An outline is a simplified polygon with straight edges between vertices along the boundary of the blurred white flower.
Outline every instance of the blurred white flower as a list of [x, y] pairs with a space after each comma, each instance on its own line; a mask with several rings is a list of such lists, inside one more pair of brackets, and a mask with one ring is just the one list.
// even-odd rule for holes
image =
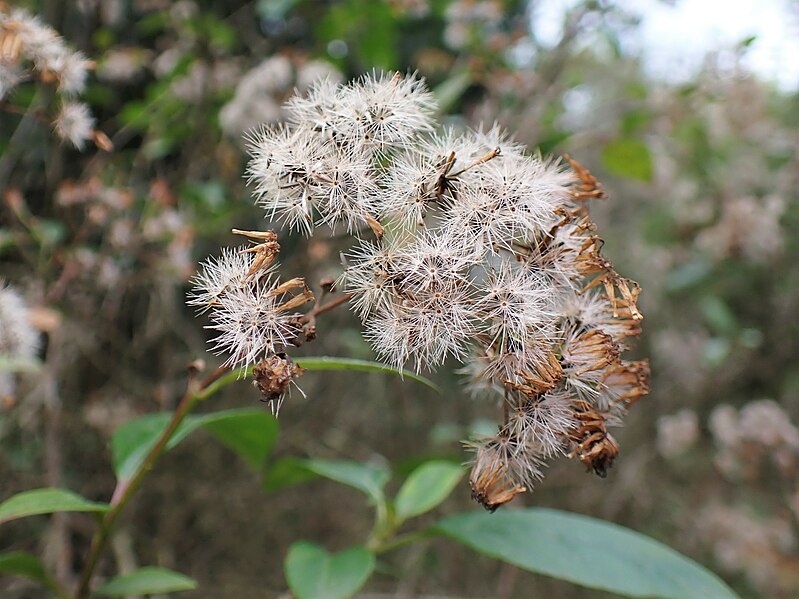
[[[22, 296], [12, 287], [0, 280], [0, 360], [7, 360], [12, 363], [18, 360], [29, 360], [35, 357], [39, 344], [39, 335], [32, 325], [29, 310]], [[0, 368], [0, 397], [12, 394], [14, 390], [14, 383], [13, 372], [4, 368]]]
[[672, 415], [659, 417], [657, 421], [657, 447], [660, 454], [666, 458], [674, 458], [688, 451], [696, 442], [699, 436], [698, 417], [695, 411], [688, 409], [683, 409]]
[[63, 140], [68, 141], [76, 148], [80, 150], [85, 146], [86, 142], [93, 138], [94, 130], [94, 119], [91, 114], [87, 105], [79, 102], [65, 102], [62, 106], [60, 111], [54, 123], [54, 129], [58, 136]]

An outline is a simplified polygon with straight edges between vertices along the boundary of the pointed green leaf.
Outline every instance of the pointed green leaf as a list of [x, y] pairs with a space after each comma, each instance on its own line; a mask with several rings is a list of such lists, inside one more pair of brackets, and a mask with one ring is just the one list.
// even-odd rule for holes
[[386, 468], [345, 460], [328, 460], [314, 459], [305, 461], [306, 467], [313, 473], [352, 487], [366, 494], [376, 503], [381, 503], [385, 499], [383, 489], [390, 477], [390, 471]]
[[90, 501], [68, 490], [53, 488], [43, 488], [20, 493], [0, 503], [0, 523], [29, 516], [59, 512], [103, 512], [111, 508], [105, 503]]
[[131, 573], [113, 578], [98, 590], [96, 594], [113, 597], [123, 597], [133, 595], [147, 595], [192, 590], [198, 588], [195, 580], [182, 574], [161, 567], [143, 567]]
[[246, 461], [255, 471], [260, 471], [267, 456], [271, 451], [277, 439], [278, 431], [277, 421], [272, 415], [257, 409], [235, 411], [219, 412], [212, 418], [205, 418], [203, 425], [211, 434]]
[[659, 542], [624, 527], [585, 516], [541, 508], [502, 511], [494, 514], [471, 513], [448, 517], [432, 529], [462, 543], [478, 552], [504, 561], [525, 569], [582, 585], [632, 597], [654, 597], [666, 599], [732, 599], [738, 597], [722, 580], [696, 563]]
[[620, 138], [609, 143], [603, 148], [601, 156], [602, 164], [608, 172], [621, 177], [648, 182], [652, 180], [653, 168], [651, 154], [646, 144], [641, 140], [634, 138]]
[[[277, 433], [277, 424], [272, 416], [260, 410], [246, 409], [234, 409], [206, 414], [188, 416], [175, 432], [167, 444], [167, 450], [174, 448], [193, 431], [204, 427], [227, 446], [238, 453], [254, 468], [259, 469], [275, 441]], [[112, 439], [112, 450], [115, 473], [120, 480], [127, 480], [134, 474], [167, 426], [172, 416], [168, 413], [144, 416], [124, 424], [116, 430]]]
[[373, 372], [398, 375], [402, 378], [406, 378], [424, 385], [440, 393], [440, 389], [435, 383], [424, 377], [407, 370], [394, 368], [381, 363], [364, 360], [322, 356], [324, 357], [301, 357], [294, 360], [299, 366], [312, 371], [350, 371]]
[[288, 584], [297, 599], [346, 599], [353, 596], [367, 581], [375, 566], [375, 555], [362, 546], [356, 546], [338, 554], [331, 555], [320, 546], [306, 542], [297, 542], [291, 546], [284, 565], [285, 573]]
[[0, 573], [21, 576], [35, 580], [42, 581], [46, 581], [48, 577], [44, 568], [39, 559], [31, 554], [21, 551], [14, 551], [0, 554]]
[[412, 472], [400, 489], [395, 500], [396, 516], [400, 522], [427, 512], [434, 508], [447, 498], [464, 474], [463, 468], [459, 465], [452, 462], [442, 461], [431, 461], [421, 465]]
[[118, 427], [115, 431], [112, 438], [112, 455], [115, 474], [119, 480], [127, 480], [131, 478], [148, 453], [156, 443], [159, 437], [166, 428], [172, 416], [170, 413], [159, 413], [146, 415], [127, 422]]
[[22, 551], [15, 551], [2, 554], [0, 554], [0, 574], [24, 577], [41, 583], [50, 588], [53, 588], [53, 582], [39, 559], [33, 555]]
[[317, 478], [318, 475], [310, 470], [307, 466], [305, 460], [297, 458], [287, 457], [275, 461], [269, 465], [265, 475], [263, 487], [267, 491], [272, 492], [313, 479]]

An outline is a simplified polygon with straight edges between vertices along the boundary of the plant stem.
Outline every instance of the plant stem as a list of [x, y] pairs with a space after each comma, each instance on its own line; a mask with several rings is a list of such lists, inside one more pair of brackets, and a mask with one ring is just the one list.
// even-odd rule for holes
[[351, 293], [344, 293], [343, 295], [325, 304], [316, 307], [303, 316], [302, 321], [306, 322], [311, 320], [317, 316], [331, 310], [348, 301], [351, 297]]
[[378, 554], [384, 553], [424, 539], [433, 535], [429, 529], [424, 529], [393, 537], [392, 539], [380, 544], [373, 548], [374, 552]]
[[[190, 385], [177, 407], [169, 424], [130, 479], [118, 481], [111, 500], [111, 509], [103, 516], [100, 526], [93, 536], [88, 555], [74, 599], [87, 599], [90, 595], [90, 585], [94, 571], [120, 513], [152, 469], [163, 452], [172, 436], [196, 403], [209, 395], [208, 390], [228, 369], [219, 367], [198, 385]], [[214, 385], [214, 391], [220, 387]]]

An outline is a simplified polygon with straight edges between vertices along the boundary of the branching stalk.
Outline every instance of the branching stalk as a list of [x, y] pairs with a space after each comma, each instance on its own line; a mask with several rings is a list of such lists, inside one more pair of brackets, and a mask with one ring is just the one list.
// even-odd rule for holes
[[212, 394], [208, 392], [213, 385], [213, 393], [222, 387], [215, 384], [228, 369], [220, 367], [198, 384], [190, 385], [175, 411], [169, 424], [131, 478], [125, 481], [119, 480], [111, 500], [111, 509], [103, 516], [100, 526], [93, 536], [88, 556], [74, 598], [79, 599], [87, 599], [90, 595], [90, 584], [97, 565], [119, 515], [148, 474], [154, 467], [176, 430], [198, 402]]

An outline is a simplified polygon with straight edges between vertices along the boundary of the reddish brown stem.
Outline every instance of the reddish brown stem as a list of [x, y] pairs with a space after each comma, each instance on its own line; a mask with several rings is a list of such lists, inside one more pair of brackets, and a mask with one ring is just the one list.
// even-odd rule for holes
[[341, 296], [322, 305], [315, 307], [301, 318], [301, 322], [305, 323], [309, 322], [319, 315], [329, 311], [347, 302], [353, 295], [349, 293], [346, 293]]

